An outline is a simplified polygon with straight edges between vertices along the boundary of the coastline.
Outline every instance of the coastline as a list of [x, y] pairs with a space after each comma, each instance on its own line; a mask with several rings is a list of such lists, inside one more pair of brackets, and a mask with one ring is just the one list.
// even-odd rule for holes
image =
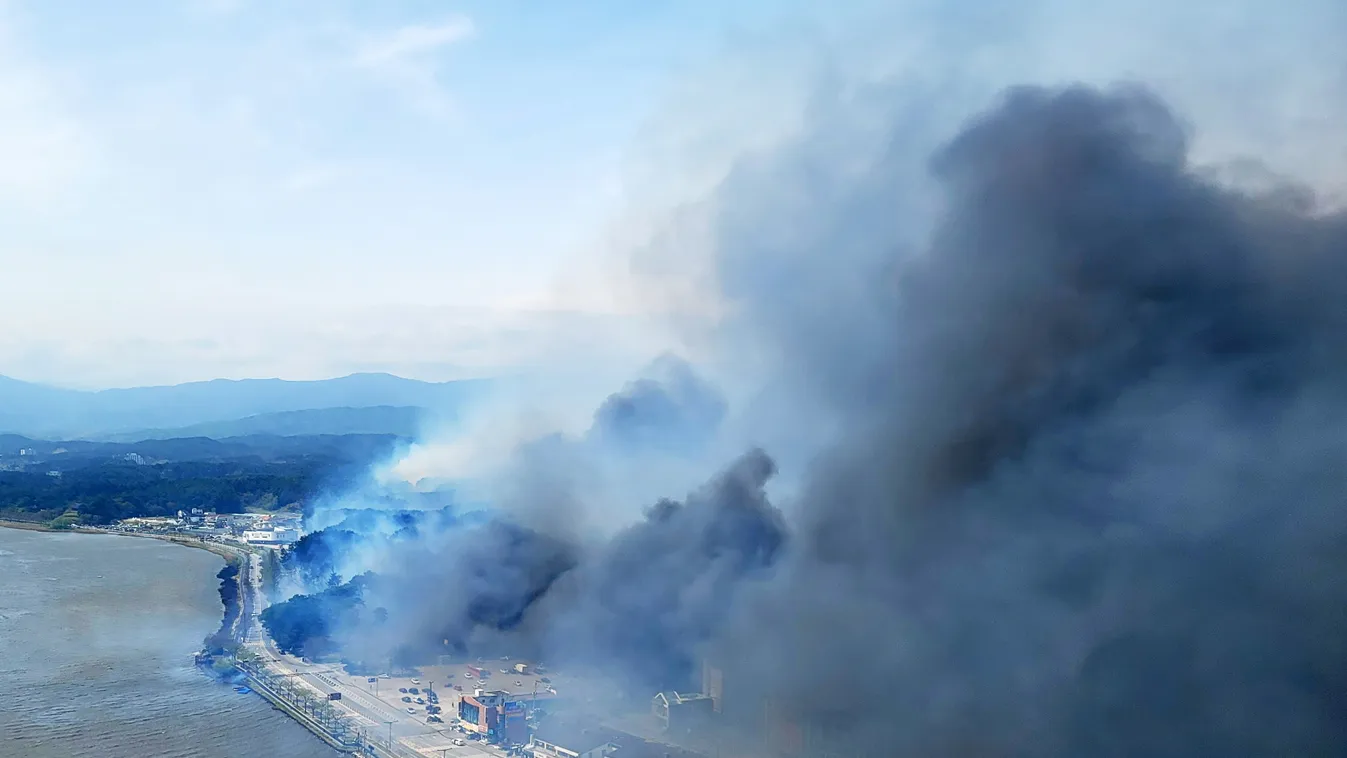
[[105, 533], [98, 530], [84, 527], [54, 528], [43, 522], [34, 522], [0, 519], [0, 528], [6, 528], [19, 530], [56, 533], [79, 533], [90, 534]]
[[[64, 681], [68, 665], [81, 667], [67, 685], [76, 688], [83, 707], [107, 706], [107, 714], [75, 719], [68, 731], [63, 725], [48, 735], [46, 712], [18, 710], [18, 736], [7, 731], [0, 743], [0, 755], [43, 754], [44, 746], [72, 746], [72, 755], [106, 738], [98, 753], [127, 758], [174, 749], [183, 738], [172, 733], [178, 729], [149, 729], [145, 741], [158, 749], [138, 751], [141, 712], [135, 699], [149, 697], [155, 702], [144, 710], [150, 726], [181, 723], [191, 729], [191, 719], [205, 719], [200, 732], [201, 754], [218, 758], [241, 755], [302, 755], [308, 758], [340, 758], [322, 738], [315, 740], [312, 728], [263, 697], [243, 697], [211, 676], [218, 672], [193, 668], [192, 655], [207, 633], [218, 634], [222, 624], [221, 596], [215, 591], [217, 573], [225, 563], [156, 547], [81, 537], [48, 539], [47, 534], [63, 531], [2, 524], [0, 536], [7, 568], [29, 559], [41, 568], [14, 574], [14, 596], [6, 601], [20, 612], [4, 620], [0, 646], [18, 669], [2, 689], [7, 702], [22, 699], [33, 682]], [[50, 633], [59, 644], [49, 642], [48, 629], [62, 629], [64, 614], [81, 613], [88, 594], [96, 594], [100, 617], [135, 637], [102, 645], [98, 627], [80, 629], [80, 634]], [[35, 695], [35, 702], [62, 707], [68, 697]], [[184, 540], [173, 540], [185, 547], [198, 547]], [[267, 749], [271, 744], [287, 746], [273, 752]], [[232, 734], [255, 728], [253, 734]]]
[[[345, 741], [327, 729], [321, 720], [273, 689], [274, 684], [264, 672], [230, 657], [237, 670], [244, 675], [254, 692], [330, 747], [347, 754], [359, 751], [358, 743], [377, 755], [386, 755], [388, 748], [370, 743]], [[52, 533], [68, 532], [157, 539], [184, 547], [205, 550], [221, 557], [228, 566], [245, 566], [250, 551], [244, 548], [209, 542], [186, 536], [108, 531], [84, 527], [57, 529], [41, 523], [0, 520], [0, 528]], [[248, 571], [245, 567], [236, 588], [238, 605], [232, 610], [222, 594], [224, 616], [216, 635], [222, 634], [235, 637], [241, 644], [244, 639], [239, 625], [248, 623], [247, 616], [250, 612]], [[202, 664], [201, 653], [197, 653], [198, 666]]]
[[41, 522], [31, 522], [0, 519], [0, 528], [50, 533], [103, 534], [103, 535], [157, 539], [186, 547], [205, 550], [224, 558], [228, 563], [238, 559], [239, 554], [245, 551], [203, 541], [195, 538], [169, 535], [110, 531], [86, 527], [55, 528]]

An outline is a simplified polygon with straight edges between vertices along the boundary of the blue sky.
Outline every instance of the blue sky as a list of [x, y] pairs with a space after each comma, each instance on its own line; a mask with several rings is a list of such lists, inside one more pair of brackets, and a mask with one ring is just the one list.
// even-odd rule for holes
[[624, 202], [624, 157], [681, 82], [733, 46], [735, 38], [788, 26], [817, 6], [791, 0], [674, 0], [548, 2], [537, 0], [126, 0], [101, 4], [74, 0], [0, 0], [0, 162], [0, 224], [7, 230], [1, 251], [0, 314], [10, 326], [0, 340], [0, 374], [84, 386], [165, 382], [221, 376], [320, 376], [380, 368], [432, 378], [548, 359], [558, 340], [611, 321], [603, 284], [574, 276]]
[[823, 70], [843, 81], [882, 78], [943, 94], [934, 110], [919, 112], [943, 136], [1007, 84], [1139, 80], [1156, 89], [1196, 124], [1198, 157], [1223, 159], [1252, 152], [1299, 177], [1342, 186], [1347, 157], [1337, 146], [1347, 98], [1347, 7], [1338, 0], [1299, 0], [1292, 14], [1271, 0], [1102, 0], [847, 0], [277, 0], [0, 0], [0, 374], [85, 388], [246, 376], [316, 377], [380, 370], [432, 379], [516, 369], [609, 366], [617, 376], [664, 346], [644, 291], [624, 286], [625, 251], [660, 234], [660, 212], [704, 197], [736, 155], [760, 149], [800, 125], [812, 84]]

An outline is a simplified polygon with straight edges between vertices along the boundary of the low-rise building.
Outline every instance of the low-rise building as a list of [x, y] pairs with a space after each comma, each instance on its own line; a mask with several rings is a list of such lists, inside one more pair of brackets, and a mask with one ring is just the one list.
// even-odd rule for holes
[[714, 702], [712, 696], [705, 694], [681, 694], [675, 691], [658, 693], [652, 700], [652, 713], [658, 719], [665, 730], [675, 732], [686, 733], [705, 728], [714, 715]]
[[606, 758], [626, 736], [619, 732], [595, 725], [588, 725], [577, 722], [549, 722], [537, 730], [528, 743], [527, 753], [534, 758]]
[[525, 744], [529, 740], [527, 722], [528, 708], [525, 701], [506, 692], [498, 691], [487, 692], [477, 688], [473, 693], [463, 695], [459, 702], [459, 721], [463, 728], [484, 735], [489, 741], [509, 745]]
[[619, 740], [619, 744], [607, 754], [604, 758], [707, 758], [706, 754], [671, 745], [653, 742], [637, 738]]

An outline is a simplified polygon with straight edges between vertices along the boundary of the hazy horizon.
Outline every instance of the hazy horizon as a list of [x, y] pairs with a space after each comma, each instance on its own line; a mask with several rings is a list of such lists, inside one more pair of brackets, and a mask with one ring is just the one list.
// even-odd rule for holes
[[749, 41], [778, 52], [796, 45], [795, 28], [823, 29], [838, 18], [866, 12], [870, 1], [827, 13], [798, 0], [642, 4], [639, 10], [606, 0], [562, 10], [517, 2], [264, 3], [253, 0], [142, 0], [105, 7], [79, 6], [80, 24], [69, 23], [69, 2], [0, 1], [0, 133], [0, 216], [7, 228], [7, 274], [0, 282], [0, 317], [13, 327], [0, 336], [0, 373], [36, 382], [83, 388], [169, 384], [223, 377], [310, 379], [374, 370], [434, 381], [472, 373], [538, 369], [577, 360], [647, 360], [654, 337], [633, 317], [647, 306], [621, 294], [616, 238], [631, 235], [632, 209], [676, 191], [676, 177], [652, 174], [648, 158], [673, 147], [690, 160], [686, 145], [706, 121], [679, 103], [729, 103], [709, 67]]
[[[301, 381], [376, 370], [433, 382], [468, 375], [602, 365], [606, 376], [622, 376], [666, 350], [696, 349], [686, 312], [706, 308], [705, 239], [676, 219], [695, 210], [738, 161], [767, 150], [803, 127], [827, 79], [922, 87], [960, 66], [945, 51], [978, 49], [998, 60], [927, 115], [945, 131], [989, 104], [1000, 86], [1023, 81], [1146, 82], [1195, 126], [1194, 159], [1216, 167], [1256, 154], [1267, 171], [1295, 177], [1341, 199], [1340, 162], [1321, 155], [1340, 117], [1335, 76], [1287, 41], [1330, 34], [1293, 13], [1254, 24], [1207, 2], [1172, 10], [1155, 3], [1150, 21], [1113, 8], [1087, 12], [1050, 0], [1013, 12], [991, 4], [973, 16], [924, 0], [894, 4], [868, 0], [834, 9], [797, 0], [626, 4], [603, 0], [559, 10], [514, 2], [262, 3], [255, 0], [146, 0], [79, 10], [80, 24], [68, 23], [69, 2], [0, 1], [0, 157], [0, 221], [7, 225], [6, 270], [0, 286], [0, 375], [77, 388], [149, 386], [222, 378], [274, 377]], [[1260, 116], [1225, 95], [1233, 81], [1273, 106]], [[1211, 62], [1232, 45], [1246, 51], [1239, 61]], [[1136, 31], [1094, 45], [1110, 27]]]
[[202, 379], [192, 379], [179, 382], [130, 385], [102, 386], [82, 386], [74, 384], [30, 380], [23, 377], [0, 373], [0, 380], [8, 380], [55, 389], [86, 393], [95, 393], [112, 390], [149, 389], [168, 388], [186, 385], [199, 385], [219, 382], [232, 383], [257, 382], [314, 383], [362, 377], [386, 377], [394, 379], [433, 384], [441, 384], [511, 378], [520, 374], [507, 372], [458, 376], [447, 379], [427, 379], [414, 376], [407, 376], [387, 371], [353, 371], [342, 374], [318, 376], [314, 378], [292, 378], [280, 376], [262, 376], [214, 377]]

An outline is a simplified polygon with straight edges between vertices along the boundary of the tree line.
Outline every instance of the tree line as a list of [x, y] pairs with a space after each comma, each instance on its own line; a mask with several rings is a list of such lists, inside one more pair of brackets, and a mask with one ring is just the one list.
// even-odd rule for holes
[[288, 460], [177, 461], [153, 465], [140, 465], [125, 461], [109, 461], [52, 474], [44, 471], [0, 471], [0, 518], [43, 522], [62, 521], [98, 525], [133, 517], [162, 517], [197, 508], [218, 513], [237, 513], [254, 506], [277, 508], [292, 504], [302, 504], [309, 497], [338, 485], [350, 467], [345, 462], [321, 457], [302, 457]]

